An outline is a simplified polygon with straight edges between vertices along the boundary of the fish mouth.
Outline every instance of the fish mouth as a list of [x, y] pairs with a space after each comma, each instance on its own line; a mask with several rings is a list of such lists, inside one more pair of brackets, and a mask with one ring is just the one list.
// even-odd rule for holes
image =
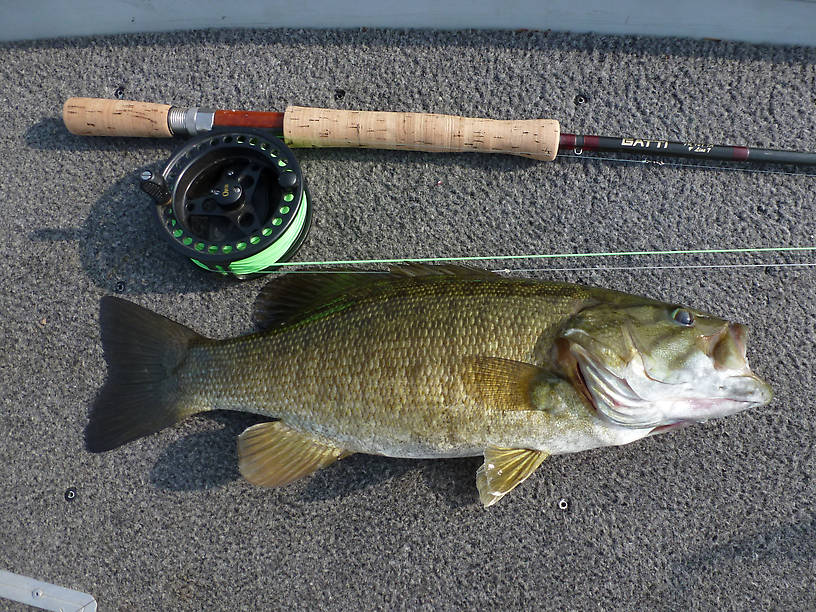
[[[600, 418], [614, 426], [632, 429], [652, 429], [650, 434], [661, 433], [767, 404], [773, 396], [770, 387], [751, 372], [720, 379], [719, 386], [726, 382], [730, 391], [729, 395], [720, 395], [715, 391], [709, 396], [694, 389], [695, 381], [680, 383], [663, 382], [648, 375], [641, 356], [637, 352], [621, 373], [614, 371], [584, 345], [572, 342], [567, 348], [568, 358], [560, 351], [560, 362], [568, 365], [567, 371], [574, 385], [592, 406]], [[649, 394], [642, 393], [645, 388]]]
[[[717, 410], [722, 411], [726, 414], [735, 414], [756, 407], [767, 404], [770, 400], [770, 394], [766, 394], [762, 398], [755, 400], [741, 400], [726, 398], [722, 398], [707, 400], [695, 400], [694, 403], [698, 409], [707, 409], [712, 411]], [[706, 418], [692, 419], [688, 418], [684, 419], [680, 419], [654, 427], [648, 435], [654, 435], [683, 428], [691, 425], [705, 423], [712, 417], [704, 417]]]

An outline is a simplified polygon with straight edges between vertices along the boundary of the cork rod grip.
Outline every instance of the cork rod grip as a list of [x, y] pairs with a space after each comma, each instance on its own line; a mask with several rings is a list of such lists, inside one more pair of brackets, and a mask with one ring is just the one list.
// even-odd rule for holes
[[75, 97], [67, 100], [63, 108], [63, 120], [69, 131], [74, 134], [88, 136], [125, 136], [169, 138], [173, 136], [168, 126], [169, 105], [133, 101]]
[[284, 114], [284, 140], [292, 147], [351, 147], [439, 152], [476, 152], [512, 154], [545, 161], [554, 160], [558, 150], [560, 131], [559, 122], [549, 119], [525, 120], [498, 120], [435, 114], [324, 109], [289, 106]]

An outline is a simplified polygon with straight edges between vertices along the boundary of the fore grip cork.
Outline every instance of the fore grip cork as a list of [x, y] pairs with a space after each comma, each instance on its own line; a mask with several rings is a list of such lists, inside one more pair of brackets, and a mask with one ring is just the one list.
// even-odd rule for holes
[[173, 136], [168, 124], [169, 105], [134, 101], [74, 97], [67, 100], [63, 108], [63, 120], [70, 133], [86, 136], [124, 136], [169, 138]]
[[525, 120], [498, 120], [435, 114], [323, 109], [291, 106], [286, 109], [284, 117], [284, 140], [292, 147], [353, 147], [438, 152], [474, 152], [512, 154], [550, 162], [557, 155], [560, 133], [559, 122], [549, 119]]

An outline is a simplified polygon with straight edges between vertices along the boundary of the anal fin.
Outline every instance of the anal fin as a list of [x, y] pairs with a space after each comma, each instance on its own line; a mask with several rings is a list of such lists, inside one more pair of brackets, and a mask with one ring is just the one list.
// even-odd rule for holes
[[261, 423], [248, 428], [239, 436], [238, 443], [239, 470], [243, 477], [252, 484], [271, 487], [284, 485], [311, 474], [352, 453], [333, 445], [327, 440], [296, 431], [279, 421]]
[[525, 449], [493, 448], [487, 448], [484, 452], [484, 462], [477, 471], [477, 486], [481, 501], [486, 508], [495, 503], [527, 478], [549, 456], [548, 452]]

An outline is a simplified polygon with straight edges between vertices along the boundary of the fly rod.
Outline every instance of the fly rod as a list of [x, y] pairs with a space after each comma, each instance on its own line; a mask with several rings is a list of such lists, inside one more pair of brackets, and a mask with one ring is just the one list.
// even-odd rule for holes
[[154, 137], [195, 136], [220, 128], [257, 128], [270, 130], [281, 136], [287, 145], [298, 148], [344, 147], [439, 152], [474, 152], [511, 154], [543, 161], [553, 161], [559, 152], [586, 151], [618, 152], [740, 162], [816, 165], [816, 153], [740, 146], [704, 144], [654, 139], [569, 134], [561, 132], [559, 122], [553, 119], [501, 120], [426, 113], [343, 110], [290, 106], [283, 112], [220, 110], [193, 107], [185, 108], [146, 102], [75, 97], [67, 100], [63, 109], [63, 120], [69, 131], [77, 135], [99, 136]]

